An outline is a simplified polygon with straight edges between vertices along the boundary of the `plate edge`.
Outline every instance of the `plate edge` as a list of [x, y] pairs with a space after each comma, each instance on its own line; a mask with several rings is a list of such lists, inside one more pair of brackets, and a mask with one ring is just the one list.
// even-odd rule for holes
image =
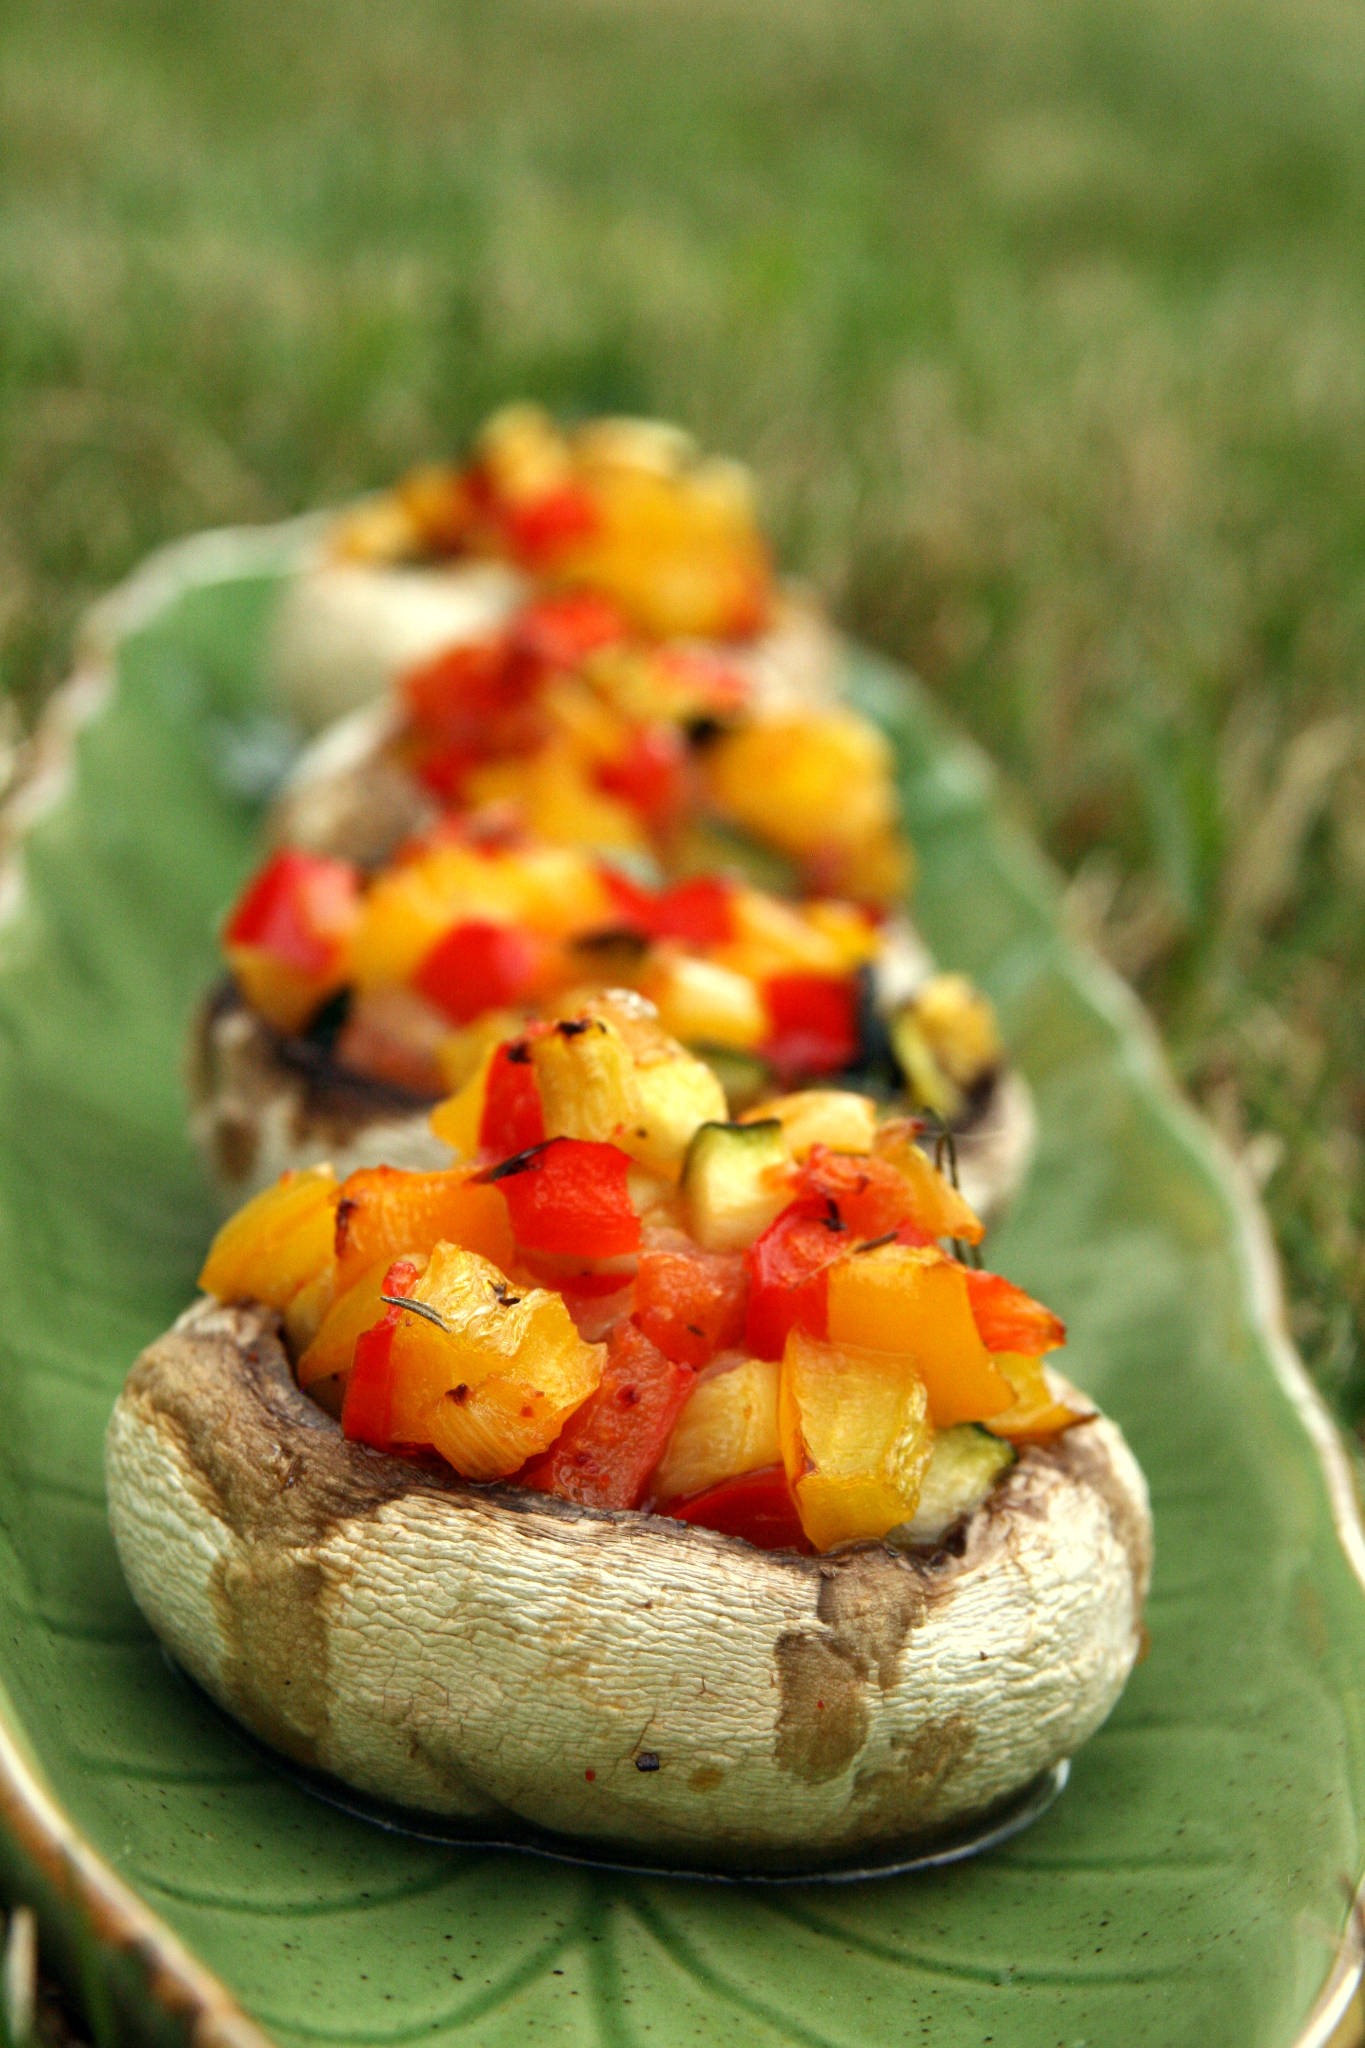
[[[50, 697], [31, 736], [21, 745], [10, 785], [0, 797], [0, 933], [23, 904], [23, 838], [61, 800], [71, 783], [74, 741], [85, 725], [111, 702], [116, 690], [115, 662], [120, 643], [185, 592], [200, 585], [281, 567], [290, 554], [302, 559], [326, 515], [307, 514], [275, 525], [213, 529], [176, 540], [154, 551], [87, 611], [77, 631], [74, 673]], [[1250, 1298], [1266, 1337], [1273, 1370], [1303, 1428], [1323, 1475], [1336, 1536], [1353, 1574], [1365, 1593], [1365, 1518], [1341, 1437], [1287, 1330], [1279, 1263], [1267, 1221], [1240, 1161], [1184, 1100], [1171, 1075], [1154, 1024], [1128, 984], [1091, 949], [1067, 936], [1066, 949], [1092, 1000], [1141, 1049], [1145, 1079], [1161, 1094], [1185, 1144], [1202, 1157], [1227, 1197]], [[214, 1975], [197, 1962], [172, 1931], [80, 1836], [24, 1757], [0, 1711], [0, 1815], [17, 1843], [63, 1895], [73, 1896], [99, 1939], [136, 1956], [146, 1973], [148, 1991], [169, 2015], [188, 2019], [195, 2048], [273, 2048], [272, 2042]], [[1285, 2048], [1330, 2048], [1365, 1974], [1365, 1875], [1361, 1876], [1331, 1969], [1302, 2029]], [[969, 738], [965, 747], [984, 766], [988, 759]]]

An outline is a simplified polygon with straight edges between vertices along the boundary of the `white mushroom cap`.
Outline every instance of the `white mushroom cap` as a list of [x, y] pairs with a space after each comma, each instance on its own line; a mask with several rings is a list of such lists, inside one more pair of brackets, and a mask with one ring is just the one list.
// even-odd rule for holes
[[782, 1869], [889, 1846], [992, 1808], [1083, 1742], [1112, 1708], [1137, 1654], [1152, 1544], [1145, 1483], [1116, 1426], [1100, 1417], [1023, 1454], [951, 1545], [926, 1557], [868, 1545], [817, 1558], [772, 1552], [661, 1517], [595, 1512], [511, 1488], [480, 1488], [354, 1444], [295, 1387], [270, 1311], [201, 1300], [136, 1363], [110, 1422], [105, 1461], [113, 1531], [133, 1596], [173, 1655], [225, 1707], [274, 1747], [371, 1795], [428, 1813], [522, 1820], [604, 1844], [645, 1845], [661, 1859]]

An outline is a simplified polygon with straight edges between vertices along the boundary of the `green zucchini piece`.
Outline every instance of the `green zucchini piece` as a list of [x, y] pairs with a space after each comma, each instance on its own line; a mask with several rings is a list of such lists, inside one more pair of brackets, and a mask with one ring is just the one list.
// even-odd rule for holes
[[1017, 1460], [1015, 1447], [972, 1422], [948, 1428], [937, 1433], [915, 1517], [894, 1533], [897, 1540], [918, 1544], [940, 1540], [954, 1524], [966, 1517], [984, 1502], [1001, 1474]]
[[692, 1234], [703, 1247], [712, 1250], [741, 1249], [752, 1243], [790, 1201], [790, 1190], [772, 1170], [789, 1164], [780, 1122], [772, 1119], [748, 1124], [706, 1122], [697, 1129], [685, 1157], [681, 1185]]

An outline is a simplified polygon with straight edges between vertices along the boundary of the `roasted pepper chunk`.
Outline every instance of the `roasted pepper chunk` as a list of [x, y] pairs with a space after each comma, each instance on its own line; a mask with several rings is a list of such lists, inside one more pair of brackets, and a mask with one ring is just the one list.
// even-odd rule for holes
[[433, 1446], [462, 1476], [480, 1481], [506, 1477], [550, 1447], [572, 1414], [601, 1382], [606, 1346], [587, 1343], [577, 1333], [562, 1298], [546, 1290], [514, 1285], [490, 1262], [455, 1245], [438, 1244], [409, 1293], [415, 1307], [402, 1311], [393, 1340], [393, 1374], [390, 1422], [394, 1442]]
[[976, 1325], [985, 1346], [992, 1352], [1024, 1354], [1038, 1358], [1065, 1343], [1066, 1326], [1055, 1314], [1000, 1275], [969, 1269], [966, 1274], [966, 1285]]
[[258, 1194], [224, 1224], [215, 1237], [198, 1280], [201, 1289], [223, 1300], [255, 1299], [283, 1312], [298, 1291], [317, 1277], [332, 1262], [338, 1187], [330, 1166], [285, 1173], [277, 1183]]
[[694, 1368], [703, 1366], [718, 1352], [740, 1343], [744, 1333], [747, 1285], [743, 1256], [735, 1252], [708, 1252], [682, 1238], [677, 1244], [650, 1244], [641, 1251], [636, 1271], [635, 1320], [648, 1337], [670, 1358]]
[[985, 1425], [993, 1434], [1015, 1443], [1043, 1442], [1095, 1416], [1093, 1405], [1069, 1397], [1063, 1400], [1054, 1392], [1040, 1358], [1024, 1353], [1000, 1353], [992, 1362], [1009, 1383], [1015, 1399], [1008, 1408], [991, 1416]]
[[422, 1173], [383, 1166], [357, 1170], [341, 1186], [335, 1207], [335, 1242], [338, 1291], [344, 1291], [376, 1264], [405, 1252], [426, 1252], [444, 1239], [483, 1256], [506, 1270], [516, 1255], [504, 1202], [478, 1175], [465, 1167]]
[[924, 1384], [906, 1357], [840, 1344], [825, 1344], [794, 1329], [784, 1350], [779, 1397], [779, 1424], [784, 1464], [803, 1527], [814, 1548], [823, 1551], [841, 1543], [878, 1539], [914, 1516], [935, 1436]]
[[392, 1405], [394, 1378], [393, 1344], [403, 1311], [379, 1301], [378, 1293], [391, 1297], [408, 1295], [420, 1272], [419, 1264], [408, 1259], [393, 1262], [383, 1273], [370, 1306], [380, 1311], [380, 1319], [355, 1333], [341, 1417], [344, 1435], [383, 1451], [392, 1448]]
[[360, 872], [349, 863], [285, 848], [255, 875], [229, 916], [222, 939], [233, 976], [248, 1003], [277, 1030], [297, 1032], [328, 995], [343, 984], [348, 975], [348, 945], [361, 917]]
[[674, 1519], [740, 1538], [761, 1549], [809, 1551], [812, 1547], [797, 1511], [786, 1472], [780, 1462], [763, 1469], [745, 1473], [721, 1482], [691, 1499], [673, 1501], [659, 1511]]
[[498, 1165], [486, 1177], [503, 1196], [518, 1247], [538, 1254], [598, 1261], [617, 1258], [637, 1250], [640, 1240], [640, 1223], [629, 1194], [630, 1157], [616, 1146], [571, 1138], [554, 1138]]
[[519, 1483], [588, 1505], [606, 1509], [637, 1508], [695, 1380], [690, 1369], [671, 1360], [630, 1320], [617, 1324], [608, 1342], [606, 1361], [598, 1388], [571, 1417], [551, 1449], [521, 1473]]
[[965, 1269], [934, 1247], [914, 1247], [891, 1243], [848, 1258], [830, 1272], [828, 1284], [828, 1331], [830, 1342], [893, 1355], [907, 1361], [927, 1388], [930, 1416], [937, 1429], [993, 1417], [1012, 1406], [1013, 1389], [990, 1358], [973, 1319]]

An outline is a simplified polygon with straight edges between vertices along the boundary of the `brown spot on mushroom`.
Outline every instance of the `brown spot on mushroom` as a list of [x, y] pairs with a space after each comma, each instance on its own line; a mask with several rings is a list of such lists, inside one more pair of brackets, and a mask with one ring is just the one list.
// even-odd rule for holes
[[891, 1762], [857, 1771], [852, 1794], [858, 1802], [873, 1802], [890, 1827], [895, 1827], [898, 1808], [906, 1814], [908, 1825], [914, 1825], [937, 1789], [956, 1771], [975, 1745], [975, 1732], [967, 1715], [957, 1714], [923, 1722], [915, 1731], [892, 1735], [890, 1739]]
[[850, 1662], [843, 1646], [827, 1636], [808, 1631], [790, 1631], [778, 1639], [775, 1652], [780, 1692], [775, 1751], [777, 1767], [811, 1784], [820, 1784], [840, 1774], [861, 1753], [871, 1724], [865, 1697], [865, 1673]]
[[821, 1561], [816, 1578], [816, 1615], [827, 1631], [793, 1630], [778, 1640], [776, 1658], [780, 1695], [775, 1756], [778, 1766], [811, 1783], [822, 1783], [845, 1769], [864, 1749], [871, 1723], [866, 1691], [873, 1679], [884, 1693], [895, 1685], [905, 1641], [926, 1615], [929, 1599], [920, 1566], [879, 1548]]
[[703, 1765], [694, 1770], [688, 1777], [688, 1785], [693, 1790], [703, 1793], [716, 1789], [724, 1780], [724, 1773], [719, 1767], [712, 1765]]

